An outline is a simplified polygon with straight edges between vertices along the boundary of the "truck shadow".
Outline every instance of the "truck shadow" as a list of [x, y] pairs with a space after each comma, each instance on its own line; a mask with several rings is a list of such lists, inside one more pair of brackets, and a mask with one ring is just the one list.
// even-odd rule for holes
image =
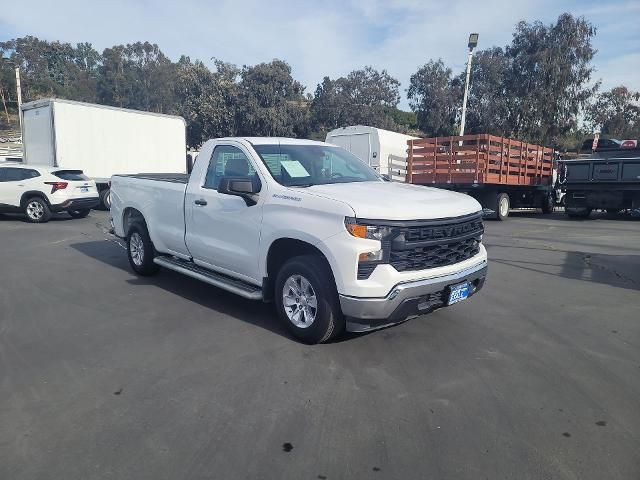
[[[533, 261], [539, 257], [535, 254], [528, 258], [521, 259], [505, 258], [498, 258], [489, 252], [489, 261], [531, 272], [577, 280], [603, 284], [615, 287], [636, 290], [640, 290], [640, 255], [613, 255], [572, 251], [553, 250], [564, 253], [564, 259], [559, 263], [544, 261]], [[515, 248], [529, 250], [546, 250], [542, 248], [517, 247], [503, 246], [505, 248]], [[488, 245], [494, 247], [498, 245]]]
[[[217, 313], [229, 316], [288, 338], [292, 338], [277, 317], [272, 304], [248, 300], [197, 280], [166, 269], [161, 269], [158, 274], [150, 277], [135, 277], [124, 280], [133, 287], [138, 286], [151, 285], [198, 304]], [[110, 266], [124, 271], [131, 275], [135, 275], [131, 270], [124, 247], [117, 240], [103, 240], [70, 244], [71, 248], [87, 256]]]
[[[582, 222], [587, 222], [597, 220], [635, 221], [639, 221], [640, 219], [632, 216], [629, 212], [611, 213], [604, 211], [593, 211], [588, 218], [573, 218], [566, 215], [564, 209], [560, 210], [556, 210], [552, 213], [548, 214], [544, 214], [537, 210], [511, 210], [508, 217], [519, 218], [529, 218], [559, 221]], [[487, 220], [496, 220], [494, 219], [490, 218]], [[509, 219], [506, 220], [508, 223]]]

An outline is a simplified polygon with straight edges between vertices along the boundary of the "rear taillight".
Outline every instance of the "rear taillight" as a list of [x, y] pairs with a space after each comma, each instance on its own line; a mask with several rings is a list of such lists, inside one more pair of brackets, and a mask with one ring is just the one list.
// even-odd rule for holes
[[50, 185], [52, 186], [51, 193], [52, 194], [59, 190], [66, 189], [68, 184], [67, 182], [44, 182], [45, 184]]

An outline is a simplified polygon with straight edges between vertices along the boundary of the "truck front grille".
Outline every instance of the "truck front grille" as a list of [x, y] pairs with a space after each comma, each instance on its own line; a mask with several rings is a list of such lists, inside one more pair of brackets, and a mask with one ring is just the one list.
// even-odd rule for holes
[[419, 270], [440, 267], [455, 264], [468, 259], [479, 253], [481, 237], [484, 232], [481, 213], [454, 219], [446, 219], [416, 222], [410, 222], [406, 225], [398, 228], [392, 239], [389, 257], [389, 262], [397, 271], [406, 271]]

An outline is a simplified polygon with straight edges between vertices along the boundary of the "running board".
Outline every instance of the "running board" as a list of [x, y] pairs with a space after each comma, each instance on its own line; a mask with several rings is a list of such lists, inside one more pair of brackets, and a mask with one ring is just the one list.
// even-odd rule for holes
[[154, 258], [154, 263], [217, 287], [251, 300], [261, 300], [263, 297], [261, 288], [210, 270], [201, 267], [190, 261], [187, 261], [172, 257], [159, 256]]

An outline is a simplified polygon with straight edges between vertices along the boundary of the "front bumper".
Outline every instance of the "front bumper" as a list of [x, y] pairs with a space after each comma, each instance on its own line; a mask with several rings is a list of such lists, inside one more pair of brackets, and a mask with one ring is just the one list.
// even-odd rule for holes
[[59, 204], [55, 204], [51, 205], [51, 211], [56, 212], [72, 210], [79, 210], [90, 209], [98, 206], [99, 202], [99, 197], [90, 197], [84, 198], [70, 199], [64, 202]]
[[347, 331], [358, 332], [380, 328], [404, 321], [410, 317], [424, 314], [441, 307], [446, 306], [447, 299], [445, 298], [447, 287], [467, 281], [471, 284], [469, 297], [478, 292], [483, 286], [487, 271], [487, 264], [486, 260], [477, 265], [449, 275], [427, 279], [400, 283], [393, 287], [385, 297], [373, 297], [365, 298], [339, 295], [342, 312], [347, 318]]

